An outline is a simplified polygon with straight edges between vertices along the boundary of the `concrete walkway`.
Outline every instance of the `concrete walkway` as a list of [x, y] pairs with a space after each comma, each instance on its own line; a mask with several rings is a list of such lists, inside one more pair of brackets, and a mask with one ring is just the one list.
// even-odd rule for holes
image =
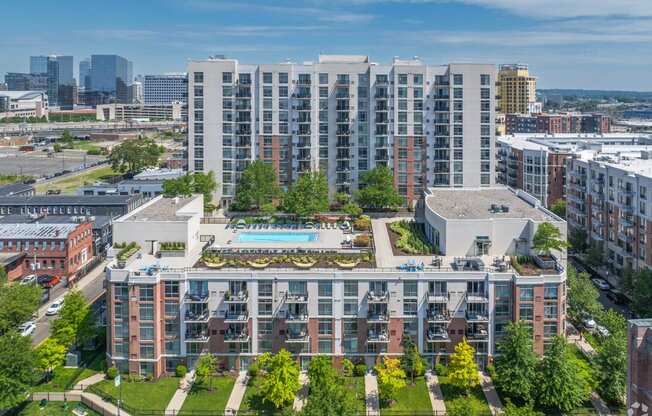
[[102, 415], [107, 416], [130, 416], [129, 413], [121, 409], [119, 412], [117, 407], [111, 403], [103, 400], [100, 396], [89, 392], [69, 391], [67, 392], [51, 392], [33, 393], [29, 399], [33, 401], [39, 401], [43, 399], [50, 401], [67, 401], [69, 402], [80, 401], [94, 411]]
[[481, 387], [489, 406], [492, 415], [495, 415], [504, 413], [504, 408], [497, 393], [493, 384], [491, 378], [482, 372], [479, 372]]
[[73, 388], [75, 390], [83, 390], [94, 384], [96, 384], [104, 380], [105, 380], [105, 374], [103, 373], [98, 373], [79, 381]]
[[379, 392], [378, 388], [377, 379], [375, 375], [369, 372], [365, 375], [365, 379], [366, 411], [366, 416], [379, 416], [380, 414], [379, 405], [380, 407], [379, 398]]
[[442, 392], [439, 384], [437, 375], [431, 371], [426, 372], [426, 382], [433, 412], [438, 415], [442, 415], [446, 414], [446, 408]]
[[297, 393], [293, 405], [293, 410], [298, 412], [302, 410], [306, 403], [308, 394], [308, 381], [309, 381], [307, 373], [308, 372], [302, 371], [299, 376], [299, 380], [301, 385], [301, 387]]
[[186, 398], [191, 389], [194, 378], [194, 369], [189, 371], [180, 382], [179, 387], [175, 392], [175, 393], [168, 404], [165, 411], [166, 414], [175, 414], [179, 412], [183, 406]]
[[247, 387], [249, 381], [249, 377], [246, 371], [241, 371], [238, 376], [236, 380], [225, 409], [225, 415], [235, 415], [239, 409]]
[[594, 392], [591, 393], [590, 399], [592, 404], [601, 416], [611, 416], [612, 414], [611, 410], [609, 408], [606, 404], [601, 398], [598, 393], [594, 391]]

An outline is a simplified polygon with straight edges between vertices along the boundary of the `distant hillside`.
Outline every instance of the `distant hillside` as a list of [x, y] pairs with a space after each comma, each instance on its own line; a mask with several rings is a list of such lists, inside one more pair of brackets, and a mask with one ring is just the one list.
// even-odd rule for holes
[[630, 91], [600, 90], [568, 89], [538, 89], [538, 93], [548, 96], [553, 96], [553, 95], [565, 97], [575, 97], [599, 99], [600, 98], [624, 98], [636, 100], [652, 100], [652, 92]]

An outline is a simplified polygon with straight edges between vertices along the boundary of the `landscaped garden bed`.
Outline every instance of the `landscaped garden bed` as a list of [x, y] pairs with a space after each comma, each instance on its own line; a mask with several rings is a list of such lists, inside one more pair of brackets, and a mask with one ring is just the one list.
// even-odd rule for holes
[[352, 391], [356, 399], [356, 403], [358, 406], [358, 414], [363, 415], [366, 413], [366, 396], [365, 387], [364, 376], [353, 376], [349, 377], [344, 378], [347, 388]]
[[389, 223], [386, 224], [388, 235], [391, 243], [393, 254], [398, 256], [417, 255], [425, 255], [436, 254], [437, 250], [426, 238], [421, 227], [417, 222], [403, 220]]
[[310, 254], [266, 255], [242, 254], [215, 254], [205, 253], [195, 267], [220, 268], [224, 267], [264, 269], [269, 268], [296, 268], [300, 269], [321, 268], [331, 268], [335, 267], [344, 268], [371, 268], [375, 267], [375, 260], [372, 252], [367, 252], [358, 254], [314, 253]]
[[231, 376], [218, 376], [212, 378], [210, 383], [211, 385], [210, 389], [202, 386], [194, 385], [188, 395], [179, 414], [182, 415], [191, 415], [195, 412], [215, 412], [215, 414], [223, 414], [227, 404], [235, 382], [235, 378]]

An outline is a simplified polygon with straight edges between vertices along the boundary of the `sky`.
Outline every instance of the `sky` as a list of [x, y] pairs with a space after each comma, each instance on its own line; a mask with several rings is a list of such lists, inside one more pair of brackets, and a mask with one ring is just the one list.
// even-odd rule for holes
[[393, 56], [408, 58], [418, 56], [427, 64], [443, 64], [451, 62], [528, 63], [541, 88], [571, 88], [652, 91], [652, 0], [254, 0], [113, 0], [100, 2], [95, 0], [30, 0], [28, 5], [12, 0], [0, 0], [3, 22], [0, 26], [0, 72], [28, 72], [29, 55], [62, 54], [75, 56], [75, 73], [78, 61], [93, 54], [116, 53], [134, 61], [134, 75], [184, 71], [188, 59], [201, 59], [218, 53], [245, 63], [274, 63], [289, 60], [296, 62], [315, 60], [319, 54], [367, 54], [373, 62], [390, 63]]

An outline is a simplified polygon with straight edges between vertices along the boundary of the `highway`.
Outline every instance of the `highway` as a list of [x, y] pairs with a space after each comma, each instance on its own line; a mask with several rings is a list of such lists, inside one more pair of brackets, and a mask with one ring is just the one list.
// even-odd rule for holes
[[185, 123], [178, 121], [133, 122], [129, 121], [113, 122], [88, 121], [84, 122], [67, 122], [29, 123], [21, 123], [9, 124], [0, 126], [0, 135], [21, 134], [35, 134], [41, 136], [49, 134], [61, 133], [66, 129], [70, 130], [72, 134], [85, 132], [126, 131], [133, 131], [153, 129], [166, 129], [183, 127]]
[[[88, 301], [95, 304], [102, 299], [105, 292], [104, 286], [104, 282], [106, 262], [102, 262], [97, 267], [92, 270], [77, 283], [76, 289], [80, 290]], [[58, 293], [55, 298], [51, 299], [45, 304], [39, 308], [38, 318], [36, 321], [36, 328], [32, 336], [33, 345], [37, 345], [44, 341], [49, 336], [51, 323], [57, 316], [45, 317], [45, 311], [54, 301], [62, 298], [68, 291], [68, 289]]]

